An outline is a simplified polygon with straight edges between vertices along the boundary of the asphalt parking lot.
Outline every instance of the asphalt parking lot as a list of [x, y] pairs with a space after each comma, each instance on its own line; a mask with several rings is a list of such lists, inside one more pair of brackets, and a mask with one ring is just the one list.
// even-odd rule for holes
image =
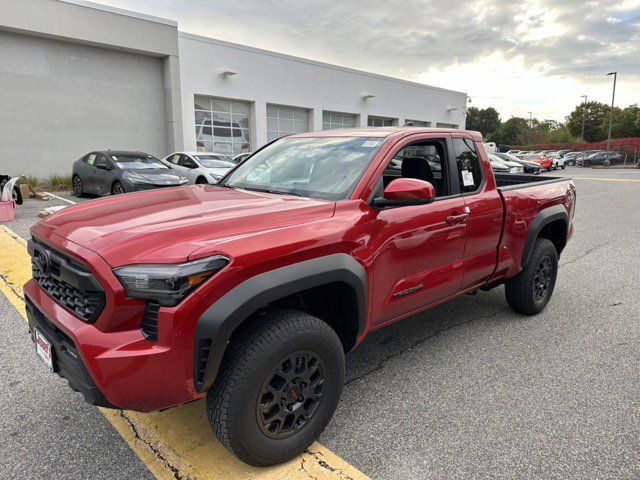
[[[640, 478], [640, 273], [640, 170], [591, 170], [570, 167], [557, 175], [574, 176], [578, 192], [574, 235], [560, 261], [561, 266], [554, 296], [546, 311], [534, 317], [519, 316], [507, 307], [502, 288], [458, 299], [372, 334], [359, 349], [347, 356], [347, 382], [337, 412], [319, 442], [373, 479], [507, 478]], [[0, 331], [0, 439], [0, 478], [154, 478], [146, 466], [96, 408], [87, 405], [57, 377], [48, 373], [36, 357], [22, 317], [6, 298], [0, 294], [0, 313], [4, 327]], [[61, 203], [30, 200], [16, 211], [17, 221], [6, 225], [21, 237], [28, 238], [28, 229], [37, 219], [38, 209]], [[205, 408], [201, 401], [191, 408]]]

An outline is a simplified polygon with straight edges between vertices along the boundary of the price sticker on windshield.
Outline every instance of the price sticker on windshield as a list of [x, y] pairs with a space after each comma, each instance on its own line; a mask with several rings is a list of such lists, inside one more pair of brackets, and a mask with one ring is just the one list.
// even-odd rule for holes
[[474, 181], [473, 174], [467, 170], [462, 170], [462, 178], [464, 187], [468, 186], [472, 186], [474, 185]]
[[372, 148], [377, 147], [380, 143], [379, 141], [367, 140], [369, 141], [365, 141], [362, 145], [362, 147], [367, 148]]

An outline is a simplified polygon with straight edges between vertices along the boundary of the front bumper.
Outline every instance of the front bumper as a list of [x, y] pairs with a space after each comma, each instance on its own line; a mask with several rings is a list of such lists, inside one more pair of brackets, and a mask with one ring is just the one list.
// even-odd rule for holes
[[[185, 301], [177, 307], [160, 309], [158, 313], [158, 334], [157, 341], [147, 339], [141, 329], [145, 302], [126, 298], [122, 287], [113, 274], [110, 266], [97, 254], [78, 245], [34, 227], [32, 231], [38, 239], [59, 252], [73, 258], [87, 266], [103, 287], [106, 295], [106, 306], [94, 323], [88, 323], [72, 313], [51, 297], [32, 279], [25, 284], [24, 291], [31, 326], [42, 323], [43, 332], [55, 344], [54, 353], [62, 362], [58, 374], [68, 379], [71, 387], [83, 393], [88, 402], [98, 405], [147, 412], [170, 407], [202, 397], [195, 390], [193, 379], [193, 334], [202, 303], [195, 298], [191, 302]], [[69, 359], [76, 356], [73, 365]], [[65, 348], [67, 352], [57, 352]]]
[[31, 338], [35, 343], [34, 332], [36, 328], [45, 335], [50, 342], [53, 350], [54, 364], [54, 372], [67, 380], [69, 385], [73, 390], [82, 394], [86, 402], [98, 406], [109, 408], [117, 408], [109, 402], [95, 384], [79, 354], [75, 344], [68, 336], [51, 321], [47, 320], [28, 298], [26, 304], [26, 310]]

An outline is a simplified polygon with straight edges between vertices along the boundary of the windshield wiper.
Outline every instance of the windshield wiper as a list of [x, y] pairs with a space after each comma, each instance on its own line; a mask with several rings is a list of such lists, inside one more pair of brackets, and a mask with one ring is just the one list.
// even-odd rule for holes
[[222, 185], [232, 188], [244, 189], [245, 190], [260, 192], [272, 194], [285, 195], [289, 195], [299, 197], [303, 197], [303, 195], [296, 193], [292, 192], [275, 190], [267, 189], [252, 187], [246, 187], [226, 184]]

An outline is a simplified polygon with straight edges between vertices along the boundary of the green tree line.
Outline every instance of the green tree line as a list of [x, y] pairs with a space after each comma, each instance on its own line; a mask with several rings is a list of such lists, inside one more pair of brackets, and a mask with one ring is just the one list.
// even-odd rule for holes
[[[532, 119], [530, 128], [528, 119], [520, 117], [512, 117], [503, 122], [496, 109], [492, 107], [484, 108], [470, 107], [467, 111], [466, 129], [480, 131], [486, 141], [507, 145], [528, 145], [548, 143], [595, 142], [606, 140], [608, 134], [610, 106], [594, 101], [579, 104], [566, 118], [564, 122], [549, 120]], [[640, 107], [636, 105], [631, 105], [624, 108], [615, 107], [613, 111], [612, 139], [621, 138], [640, 137]]]

